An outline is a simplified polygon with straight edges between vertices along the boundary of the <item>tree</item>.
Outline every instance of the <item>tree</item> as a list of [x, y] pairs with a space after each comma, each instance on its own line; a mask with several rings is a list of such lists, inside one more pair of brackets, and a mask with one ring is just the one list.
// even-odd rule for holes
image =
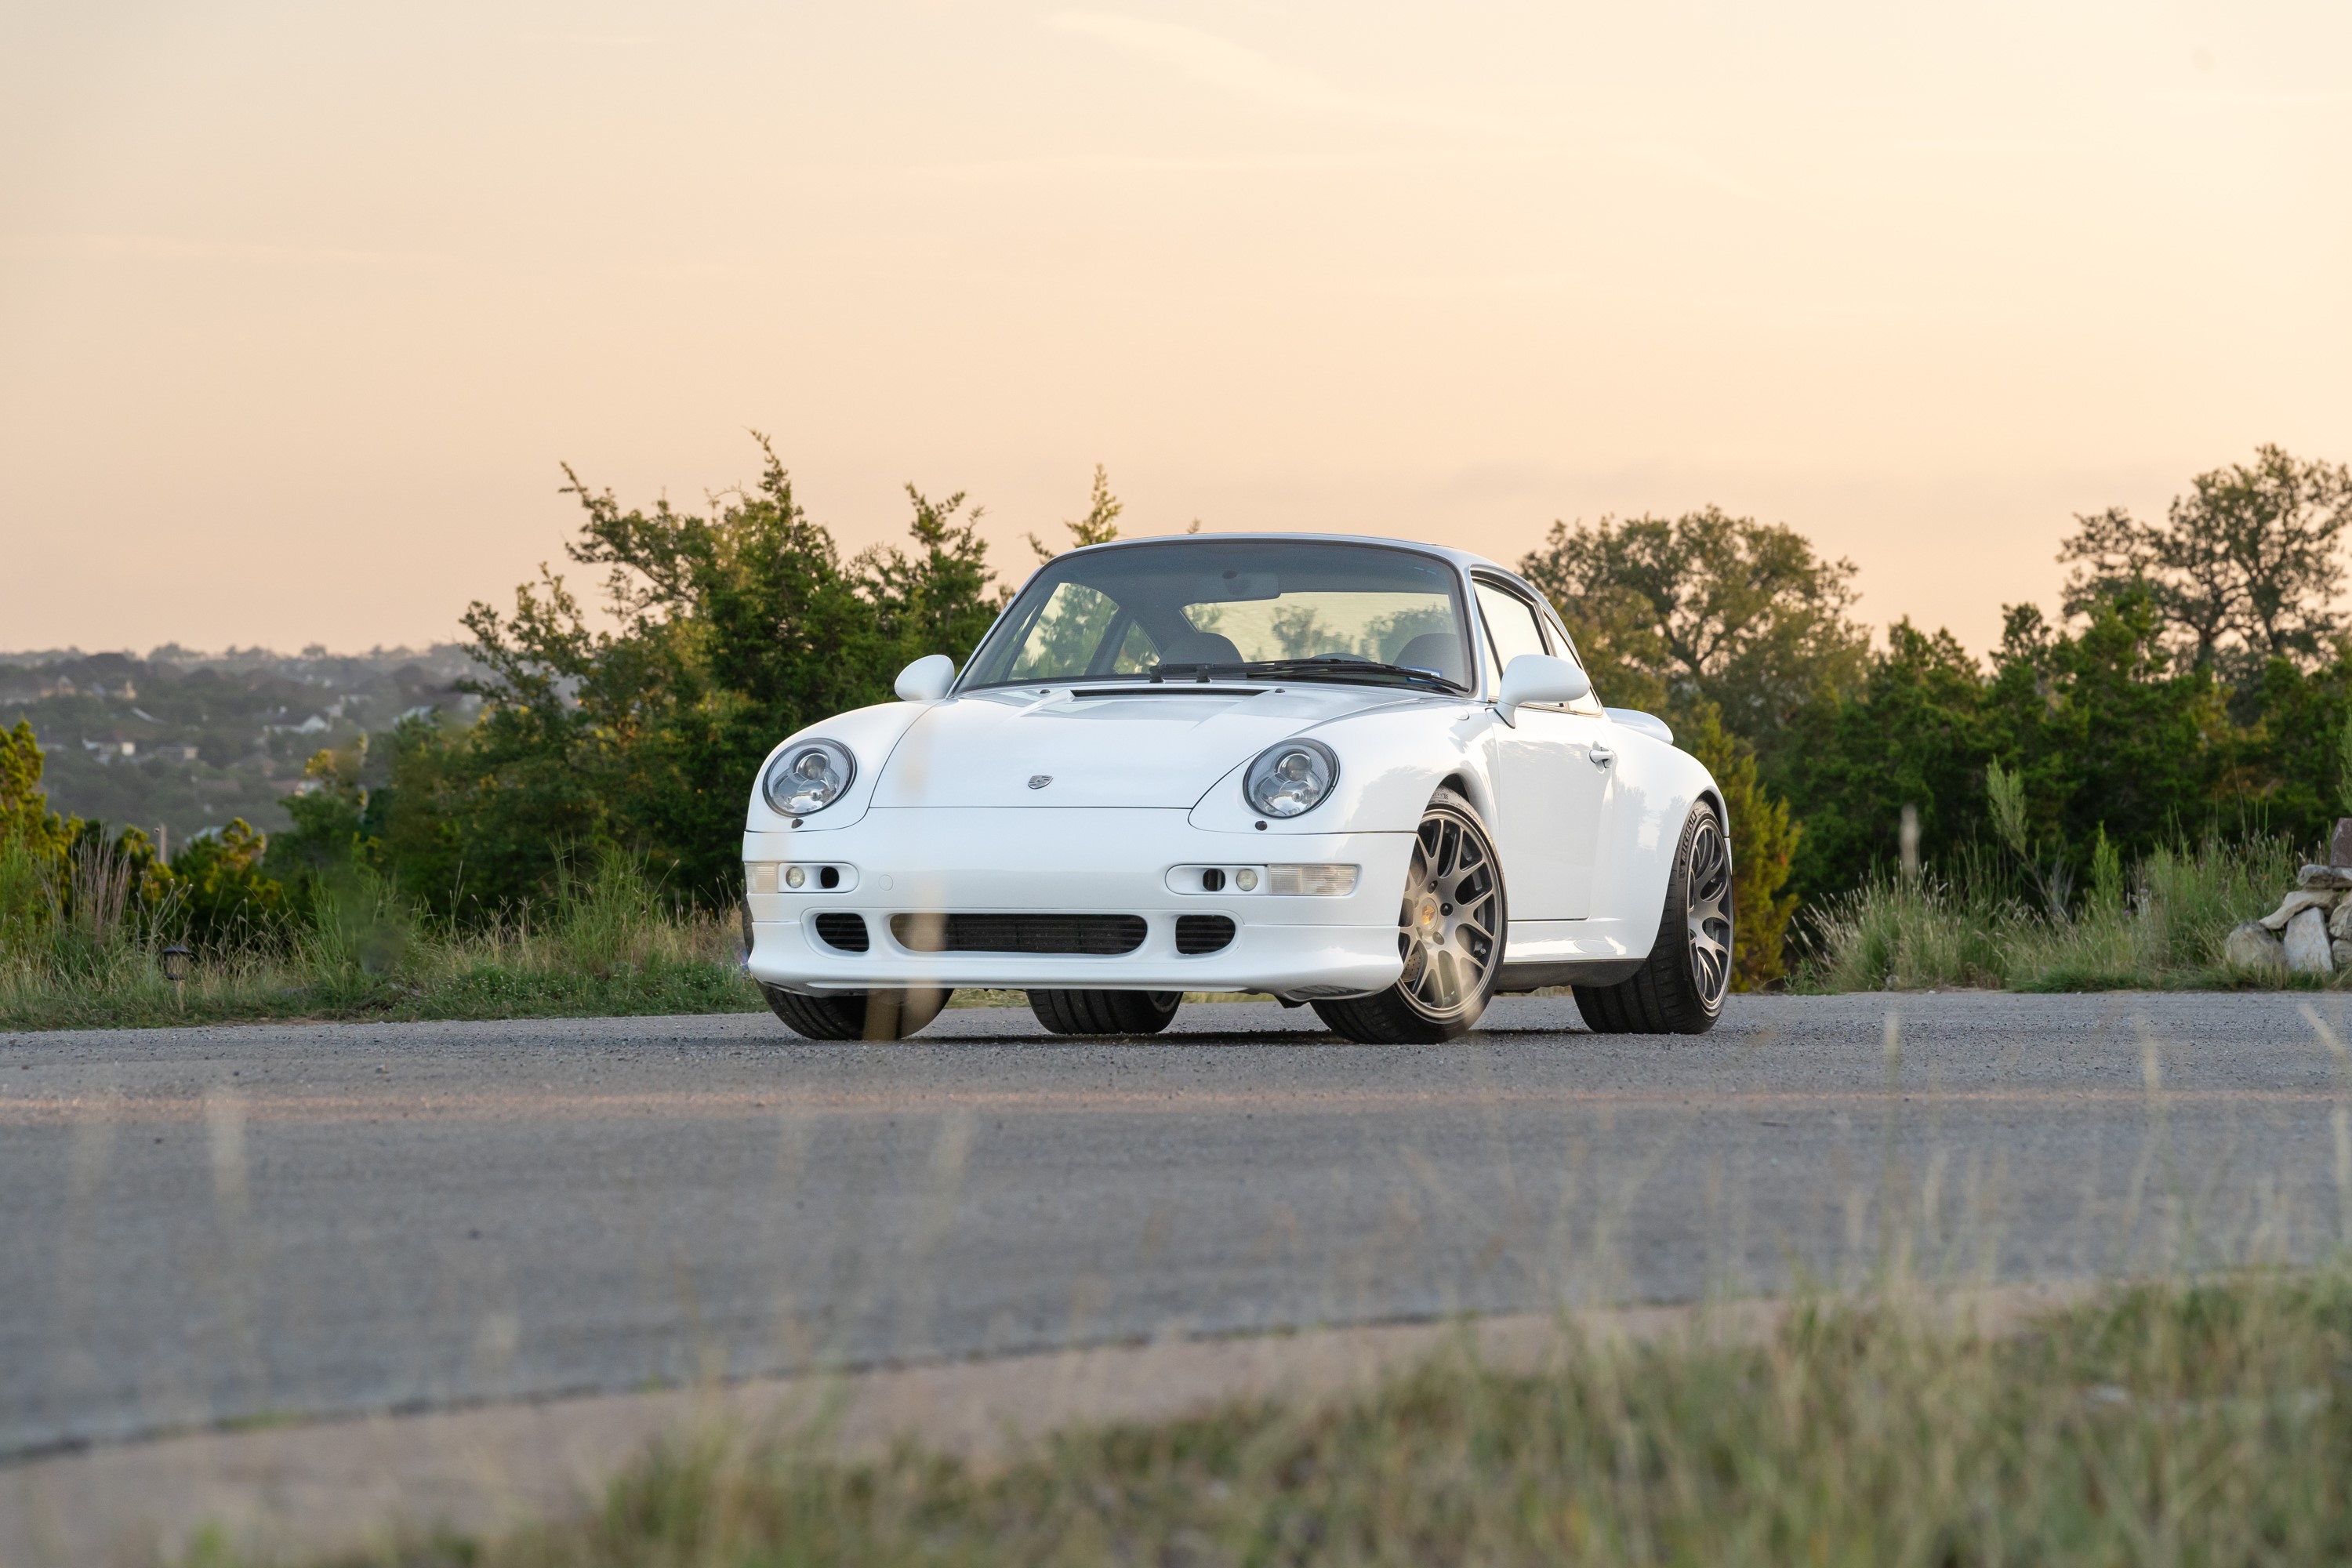
[[52, 891], [63, 865], [67, 846], [79, 825], [61, 820], [49, 807], [41, 782], [46, 759], [29, 721], [20, 719], [11, 730], [0, 731], [0, 949], [11, 947], [46, 921], [51, 911]]
[[42, 781], [46, 758], [30, 722], [21, 718], [12, 729], [0, 731], [0, 845], [16, 844], [37, 858], [62, 854], [74, 828], [49, 807]]
[[1789, 802], [1770, 796], [1759, 784], [1756, 754], [1752, 745], [1723, 728], [1719, 710], [1702, 702], [1693, 725], [1682, 737], [1685, 747], [1708, 769], [1724, 793], [1734, 869], [1735, 923], [1732, 984], [1738, 991], [1759, 991], [1785, 977], [1789, 928], [1799, 901], [1796, 894], [1785, 892], [1803, 828], [1790, 820]]
[[[2097, 605], [2087, 625], [2068, 632], [2028, 605], [2007, 609], [2003, 640], [1986, 670], [1944, 632], [1931, 637], [1899, 621], [1855, 694], [1801, 715], [1771, 783], [1804, 814], [1806, 827], [1792, 883], [1805, 899], [1842, 890], [1897, 859], [1902, 808], [1916, 809], [1924, 856], [1947, 863], [1971, 846], [2008, 841], [2043, 886], [2078, 885], [2103, 837], [2119, 853], [2139, 853], [2210, 828], [2234, 795], [2231, 769], [2243, 746], [2210, 670], [2177, 668], [2161, 648], [2161, 622], [2144, 593]], [[1999, 798], [2011, 815], [2003, 821], [1988, 808]], [[2318, 749], [2332, 752], [2332, 731]]]
[[2068, 580], [2065, 608], [2073, 616], [2131, 592], [2143, 593], [2163, 623], [2170, 648], [2197, 666], [2220, 666], [2242, 680], [2256, 678], [2265, 659], [2285, 657], [2310, 663], [2342, 624], [2330, 605], [2346, 583], [2338, 548], [2352, 514], [2352, 468], [2297, 458], [2274, 445], [2263, 445], [2251, 466], [2237, 463], [2194, 477], [2189, 495], [2174, 497], [2163, 523], [2142, 522], [2119, 507], [2076, 517], [2077, 531], [2063, 544], [2059, 560], [2076, 563]]
[[288, 911], [284, 888], [261, 869], [268, 840], [241, 817], [233, 819], [225, 828], [194, 837], [180, 850], [170, 870], [181, 896], [189, 940], [198, 946], [218, 948], [236, 946], [272, 935], [278, 922]]
[[1808, 701], [1852, 688], [1864, 669], [1869, 635], [1848, 616], [1854, 598], [1852, 562], [1823, 560], [1794, 529], [1732, 517], [1712, 506], [1672, 521], [1648, 516], [1575, 527], [1556, 521], [1542, 549], [1524, 557], [1519, 571], [1559, 608], [1599, 689], [1611, 700], [1683, 713], [1702, 700], [1717, 705], [1725, 723], [1769, 755], [1786, 726]]
[[797, 506], [790, 478], [764, 437], [757, 437], [765, 463], [755, 488], [713, 498], [709, 514], [627, 508], [564, 470], [584, 514], [579, 538], [565, 547], [572, 562], [605, 569], [604, 597], [615, 630], [598, 627], [558, 574], [520, 587], [509, 613], [477, 602], [463, 618], [488, 678], [467, 685], [486, 701], [478, 721], [464, 731], [408, 725], [392, 738], [389, 795], [376, 814], [383, 855], [404, 891], [443, 910], [492, 908], [551, 887], [562, 853], [613, 847], [638, 856], [678, 892], [698, 899], [726, 898], [737, 879], [744, 807], [759, 763], [776, 742], [824, 716], [887, 699], [898, 670], [925, 653], [966, 657], [1001, 606], [976, 529], [960, 494], [936, 503], [910, 487], [909, 549], [877, 548], [843, 562], [829, 532]]
[[1986, 697], [1981, 740], [1987, 757], [2001, 757], [2021, 772], [2032, 809], [2031, 834], [2081, 870], [2095, 834], [2103, 832], [2134, 854], [2206, 829], [2222, 801], [2231, 728], [2222, 694], [2208, 668], [2176, 667], [2162, 647], [2162, 622], [2150, 599], [2129, 595], [2097, 607], [2088, 624], [2071, 635], [2054, 631], [2032, 606], [2011, 606]]
[[1923, 852], [1932, 857], [1969, 841], [1979, 826], [1986, 681], [1980, 667], [1947, 630], [1926, 634], [1906, 618], [1890, 626], [1885, 648], [1870, 659], [1855, 690], [1810, 705], [1793, 721], [1772, 783], [1804, 815], [1805, 831], [1793, 861], [1792, 889], [1804, 900], [1841, 891], [1898, 858], [1902, 815], [1907, 805], [1916, 812]]
[[[1094, 470], [1088, 511], [1080, 519], [1063, 523], [1072, 538], [1071, 549], [1109, 542], [1120, 537], [1117, 521], [1124, 506], [1108, 489], [1106, 466], [1097, 463]], [[1041, 563], [1049, 562], [1058, 553], [1044, 543], [1034, 531], [1025, 538]], [[1188, 531], [1199, 532], [1199, 520], [1195, 519]]]

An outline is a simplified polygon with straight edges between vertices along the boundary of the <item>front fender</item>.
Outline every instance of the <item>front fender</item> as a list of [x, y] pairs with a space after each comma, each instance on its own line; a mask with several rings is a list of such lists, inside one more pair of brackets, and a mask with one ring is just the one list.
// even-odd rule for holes
[[1694, 803], [1704, 795], [1720, 801], [1720, 792], [1707, 769], [1689, 753], [1626, 725], [1612, 725], [1610, 739], [1619, 754], [1612, 786], [1607, 836], [1599, 860], [1592, 908], [1627, 921], [1629, 930], [1640, 931], [1663, 910], [1683, 828]]
[[1464, 705], [1377, 710], [1339, 718], [1301, 732], [1330, 746], [1340, 761], [1339, 780], [1332, 798], [1298, 818], [1262, 818], [1243, 795], [1249, 759], [1244, 759], [1206, 793], [1190, 814], [1192, 825], [1209, 831], [1259, 834], [1317, 834], [1341, 831], [1413, 832], [1436, 789], [1451, 781], [1491, 822], [1493, 793], [1486, 737], [1495, 721], [1488, 709]]
[[847, 746], [856, 760], [856, 773], [844, 798], [822, 811], [800, 819], [798, 832], [835, 830], [854, 825], [866, 815], [877, 783], [898, 743], [938, 703], [926, 701], [892, 701], [850, 710], [806, 726], [778, 743], [762, 761], [752, 778], [745, 827], [748, 834], [792, 830], [795, 820], [770, 807], [759, 785], [778, 752], [806, 739], [825, 738]]

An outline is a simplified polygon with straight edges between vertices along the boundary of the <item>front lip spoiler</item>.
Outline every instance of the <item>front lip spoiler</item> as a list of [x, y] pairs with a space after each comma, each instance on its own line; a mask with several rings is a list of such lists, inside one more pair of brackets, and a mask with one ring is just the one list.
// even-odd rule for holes
[[831, 948], [800, 921], [756, 921], [747, 971], [759, 983], [803, 993], [932, 988], [1253, 991], [1323, 996], [1371, 994], [1392, 984], [1402, 969], [1393, 921], [1378, 925], [1270, 925], [1251, 923], [1229, 909], [1181, 911], [1224, 913], [1236, 921], [1236, 935], [1226, 946], [1204, 954], [1181, 954], [1172, 946], [1173, 913], [1153, 910], [1151, 933], [1139, 951], [1115, 955], [1058, 954], [967, 951], [923, 952], [904, 949], [889, 933], [886, 915], [866, 910], [870, 949], [861, 953]]

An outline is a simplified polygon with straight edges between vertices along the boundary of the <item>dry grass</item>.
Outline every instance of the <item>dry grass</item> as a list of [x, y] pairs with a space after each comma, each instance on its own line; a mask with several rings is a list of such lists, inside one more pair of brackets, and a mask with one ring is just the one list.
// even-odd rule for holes
[[342, 1017], [407, 1019], [625, 1016], [760, 1010], [764, 1002], [739, 968], [740, 940], [733, 916], [697, 912], [667, 902], [627, 859], [613, 857], [581, 877], [563, 880], [547, 906], [514, 910], [484, 929], [453, 930], [419, 922], [391, 887], [354, 879], [304, 921], [223, 951], [199, 952], [184, 985], [165, 980], [159, 955], [173, 936], [169, 920], [52, 921], [0, 945], [0, 1029], [46, 1029]]
[[[1245, 1405], [1177, 1422], [1066, 1433], [989, 1472], [910, 1445], [877, 1462], [844, 1463], [824, 1457], [823, 1434], [676, 1445], [650, 1454], [614, 1483], [593, 1514], [489, 1540], [415, 1542], [351, 1563], [479, 1564], [483, 1568], [747, 1568], [804, 1563], [2288, 1563], [2343, 1561], [2352, 1544], [2352, 1277], [2328, 1270], [2119, 1289], [2019, 1337], [1952, 1331], [1929, 1304], [1864, 1300], [1799, 1311], [1764, 1344], [1732, 1348], [1703, 1339], [1616, 1350], [1574, 1344], [1546, 1372], [1506, 1374], [1452, 1353], [1350, 1400], [1309, 1407]], [[216, 1548], [196, 1555], [209, 1566], [234, 1561]]]
[[1806, 913], [1810, 952], [1799, 976], [1801, 988], [1836, 991], [1979, 986], [2036, 991], [2229, 987], [2279, 983], [2277, 977], [2234, 972], [2221, 962], [2221, 946], [2231, 926], [2273, 910], [2306, 856], [2281, 839], [2158, 849], [2132, 868], [2129, 879], [2108, 889], [2093, 888], [2063, 916], [2053, 915], [1987, 859], [1966, 859], [1950, 877], [1882, 878]]

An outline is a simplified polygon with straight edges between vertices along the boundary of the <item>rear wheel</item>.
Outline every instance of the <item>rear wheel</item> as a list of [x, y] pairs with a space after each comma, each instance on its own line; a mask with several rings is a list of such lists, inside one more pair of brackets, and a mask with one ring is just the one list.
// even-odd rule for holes
[[891, 1041], [908, 1037], [931, 1022], [944, 1007], [950, 993], [943, 989], [902, 990], [807, 994], [765, 986], [761, 989], [774, 1014], [793, 1031], [810, 1039]]
[[1449, 790], [1440, 790], [1423, 813], [1401, 904], [1398, 942], [1404, 971], [1391, 988], [1370, 996], [1315, 1001], [1314, 1009], [1331, 1029], [1360, 1044], [1434, 1043], [1456, 1037], [1474, 1026], [1496, 987], [1504, 949], [1505, 898], [1498, 861], [1489, 836], [1471, 803]]
[[1061, 1035], [1150, 1035], [1163, 1031], [1174, 1018], [1183, 998], [1181, 992], [1034, 989], [1026, 993], [1034, 1014], [1047, 1031]]
[[1577, 1005], [1588, 1026], [1599, 1033], [1698, 1033], [1710, 1029], [1721, 1014], [1730, 980], [1734, 922], [1731, 863], [1722, 822], [1712, 804], [1702, 800], [1692, 808], [1681, 837], [1654, 944], [1642, 969], [1616, 985], [1575, 987]]

